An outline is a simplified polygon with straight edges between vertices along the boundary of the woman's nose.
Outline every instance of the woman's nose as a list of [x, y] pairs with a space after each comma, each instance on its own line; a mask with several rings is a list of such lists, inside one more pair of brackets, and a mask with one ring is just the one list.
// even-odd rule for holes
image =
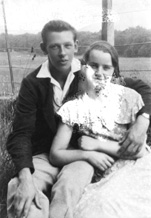
[[103, 71], [102, 67], [98, 67], [100, 68], [96, 69], [95, 74], [97, 76], [102, 76], [103, 75]]

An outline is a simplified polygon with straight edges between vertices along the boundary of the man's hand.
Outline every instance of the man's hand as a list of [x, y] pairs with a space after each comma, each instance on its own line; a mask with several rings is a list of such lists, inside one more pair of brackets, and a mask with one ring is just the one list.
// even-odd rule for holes
[[19, 176], [19, 184], [14, 197], [13, 205], [14, 209], [14, 213], [17, 218], [22, 218], [22, 217], [26, 218], [28, 215], [32, 202], [33, 200], [35, 204], [40, 210], [41, 208], [41, 206], [39, 201], [38, 192], [34, 184], [32, 176], [29, 169], [28, 168], [24, 168], [24, 169], [20, 171]]
[[87, 154], [87, 161], [93, 166], [97, 168], [102, 171], [104, 171], [113, 165], [114, 161], [115, 162], [113, 158], [106, 154], [101, 152], [92, 151], [88, 151]]
[[146, 138], [146, 134], [149, 124], [149, 119], [146, 118], [140, 115], [139, 115], [137, 119], [134, 124], [130, 127], [126, 134], [123, 138], [119, 143], [121, 146], [121, 150], [120, 148], [119, 152], [118, 152], [121, 158], [125, 158], [127, 157], [129, 158], [134, 156], [139, 152], [141, 151], [143, 145]]

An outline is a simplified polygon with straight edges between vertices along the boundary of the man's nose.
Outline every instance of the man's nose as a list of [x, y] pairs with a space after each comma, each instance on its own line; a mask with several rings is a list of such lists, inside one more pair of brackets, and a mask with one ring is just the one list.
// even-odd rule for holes
[[59, 54], [61, 55], [65, 55], [66, 54], [64, 46], [62, 46], [61, 45]]

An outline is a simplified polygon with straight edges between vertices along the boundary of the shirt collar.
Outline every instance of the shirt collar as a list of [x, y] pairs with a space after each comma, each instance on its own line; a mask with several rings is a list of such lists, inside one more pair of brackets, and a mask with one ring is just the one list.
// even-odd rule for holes
[[[49, 62], [47, 59], [42, 65], [40, 70], [38, 74], [37, 73], [37, 78], [49, 78], [53, 80], [55, 79], [53, 78], [50, 71], [49, 70]], [[81, 68], [81, 64], [79, 60], [75, 58], [74, 58], [71, 64], [71, 69], [70, 74], [71, 72], [74, 73], [80, 70]]]

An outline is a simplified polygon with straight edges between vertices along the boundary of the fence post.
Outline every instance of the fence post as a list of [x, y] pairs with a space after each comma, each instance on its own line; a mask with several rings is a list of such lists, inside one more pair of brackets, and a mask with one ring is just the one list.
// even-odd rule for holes
[[102, 40], [108, 41], [110, 44], [114, 46], [114, 25], [112, 17], [112, 0], [102, 0], [102, 36]]
[[11, 61], [10, 50], [9, 49], [8, 34], [7, 29], [6, 18], [5, 14], [4, 1], [2, 0], [1, 4], [2, 3], [3, 14], [5, 29], [5, 34], [6, 48], [8, 57], [8, 61], [10, 73], [11, 85], [12, 89], [12, 93], [14, 96], [15, 92], [14, 81], [12, 68]]

